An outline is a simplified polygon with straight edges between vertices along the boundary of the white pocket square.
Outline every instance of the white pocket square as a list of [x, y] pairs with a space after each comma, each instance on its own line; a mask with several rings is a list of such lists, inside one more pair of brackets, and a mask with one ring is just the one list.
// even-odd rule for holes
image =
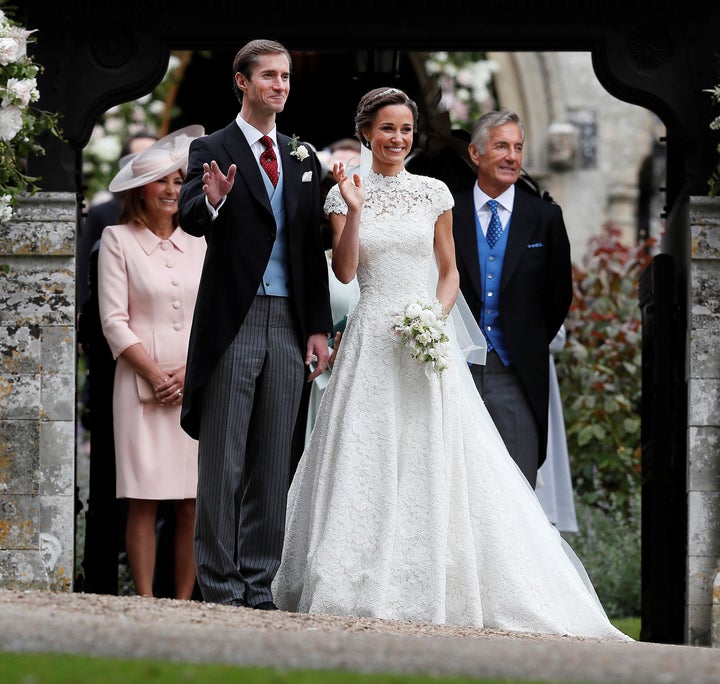
[[311, 182], [312, 180], [312, 171], [307, 171], [303, 174], [302, 178], [302, 182]]

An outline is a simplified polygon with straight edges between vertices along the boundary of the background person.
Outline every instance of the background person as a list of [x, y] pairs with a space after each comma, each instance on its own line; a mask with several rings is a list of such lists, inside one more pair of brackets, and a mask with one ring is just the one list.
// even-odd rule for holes
[[[122, 208], [122, 193], [115, 193], [107, 199], [99, 202], [91, 203], [82, 224], [77, 247], [77, 302], [79, 306], [83, 306], [91, 294], [89, 287], [91, 253], [98, 248], [102, 232], [107, 225], [114, 225], [118, 223]], [[157, 141], [158, 136], [151, 131], [141, 130], [125, 138], [122, 145], [118, 163], [119, 169], [135, 155], [144, 150]]]
[[[572, 271], [569, 241], [560, 207], [515, 187], [522, 170], [524, 131], [517, 113], [503, 110], [486, 113], [475, 124], [468, 149], [470, 157], [477, 169], [477, 180], [473, 185], [454, 194], [453, 230], [461, 290], [488, 343], [487, 364], [471, 366], [474, 381], [511, 455], [534, 488], [538, 471], [546, 457], [549, 384], [548, 347], [567, 315], [572, 298]], [[494, 221], [491, 207], [495, 202], [497, 213]]]
[[[116, 364], [103, 333], [98, 308], [98, 254], [101, 234], [106, 226], [119, 224], [122, 207], [122, 193], [117, 193], [108, 200], [91, 204], [84, 219], [77, 246], [77, 303], [81, 312], [78, 318], [78, 338], [85, 365], [85, 375], [82, 390], [82, 404], [81, 424], [87, 433], [89, 453], [88, 496], [85, 518], [85, 531], [82, 578], [78, 578], [82, 592], [118, 594], [119, 558], [124, 546], [123, 540], [126, 520], [126, 501], [116, 499], [116, 482], [113, 416], [113, 387]], [[119, 161], [120, 169], [136, 154], [147, 148], [157, 140], [157, 136], [149, 131], [140, 131], [124, 140]], [[172, 574], [167, 580], [165, 572], [156, 573], [156, 593], [167, 594], [172, 591]], [[164, 529], [161, 533], [161, 544], [165, 544]]]
[[108, 226], [102, 233], [98, 263], [99, 308], [103, 330], [110, 348], [117, 361], [113, 395], [113, 408], [118, 497], [128, 499], [126, 538], [127, 555], [137, 594], [152, 596], [156, 553], [156, 519], [160, 500], [173, 500], [175, 515], [175, 598], [191, 599], [195, 583], [193, 541], [197, 471], [197, 444], [179, 426], [190, 324], [206, 247], [205, 241], [186, 234], [178, 224], [178, 197], [184, 174], [190, 141], [204, 133], [201, 126], [188, 126], [160, 139], [124, 166], [109, 185], [112, 192], [126, 192], [120, 225]]

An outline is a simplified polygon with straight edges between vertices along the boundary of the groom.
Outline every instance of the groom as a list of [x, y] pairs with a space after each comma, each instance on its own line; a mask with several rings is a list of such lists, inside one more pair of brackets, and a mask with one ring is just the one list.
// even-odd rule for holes
[[239, 115], [227, 127], [195, 141], [190, 150], [188, 172], [179, 197], [179, 219], [184, 231], [206, 238], [208, 247], [191, 331], [181, 423], [184, 430], [200, 442], [195, 541], [195, 555], [198, 583], [205, 601], [275, 610], [270, 586], [280, 562], [284, 533], [287, 493], [291, 477], [291, 445], [302, 388], [325, 370], [328, 358], [327, 334], [332, 328], [326, 263], [320, 231], [321, 207], [319, 163], [311, 150], [276, 130], [276, 115], [283, 111], [290, 88], [291, 56], [282, 44], [267, 40], [253, 40], [239, 50], [233, 64], [233, 87], [241, 105]]
[[486, 365], [471, 365], [474, 381], [511, 455], [531, 485], [535, 488], [538, 469], [546, 458], [548, 423], [549, 383], [549, 345], [565, 320], [572, 298], [572, 271], [569, 242], [560, 207], [515, 187], [522, 169], [524, 130], [517, 113], [504, 110], [486, 113], [475, 124], [468, 150], [477, 171], [477, 181], [472, 187], [454, 194], [453, 229], [461, 291], [487, 339], [488, 351]]

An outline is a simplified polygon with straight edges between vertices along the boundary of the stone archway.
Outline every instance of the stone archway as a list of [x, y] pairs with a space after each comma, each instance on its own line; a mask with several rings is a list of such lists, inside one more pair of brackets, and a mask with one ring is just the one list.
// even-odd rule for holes
[[[44, 39], [37, 46], [37, 61], [47, 67], [39, 82], [45, 108], [62, 113], [68, 142], [46, 141], [47, 156], [31, 160], [31, 172], [42, 176], [43, 192], [25, 204], [17, 225], [3, 228], [0, 250], [9, 269], [3, 299], [5, 343], [15, 362], [1, 374], [7, 400], [0, 412], [7, 458], [3, 462], [2, 534], [0, 538], [0, 583], [67, 588], [67, 574], [72, 566], [72, 544], [67, 541], [67, 518], [73, 519], [73, 470], [67, 461], [67, 436], [74, 433], [74, 416], [62, 400], [72, 387], [65, 370], [73, 366], [74, 306], [68, 287], [74, 272], [74, 241], [68, 233], [68, 219], [76, 214], [77, 154], [87, 140], [92, 122], [111, 105], [146, 93], [161, 79], [170, 49], [231, 49], [263, 29], [263, 20], [249, 18], [243, 4], [208, 0], [201, 14], [190, 0], [176, 1], [171, 23], [163, 3], [129, 0], [107, 7], [91, 1], [65, 5], [41, 0], [19, 3], [19, 16]], [[677, 283], [669, 294], [679, 307], [676, 319], [685, 333], [669, 361], [686, 381], [676, 391], [688, 400], [688, 418], [676, 427], [687, 436], [672, 457], [687, 460], [689, 473], [686, 624], [685, 639], [688, 643], [709, 643], [712, 578], [720, 550], [717, 460], [720, 427], [717, 356], [711, 354], [720, 316], [717, 304], [717, 204], [706, 199], [706, 179], [715, 162], [716, 135], [706, 129], [712, 116], [710, 100], [702, 91], [715, 84], [717, 8], [695, 14], [686, 3], [638, 2], [623, 6], [622, 23], [600, 14], [590, 25], [587, 12], [597, 12], [596, 2], [518, 0], [511, 23], [496, 18], [489, 3], [445, 2], [440, 13], [435, 1], [417, 0], [409, 14], [405, 2], [387, 0], [382, 6], [402, 17], [403, 34], [373, 13], [360, 17], [352, 3], [335, 2], [331, 10], [320, 0], [304, 3], [301, 24], [294, 6], [284, 1], [264, 3], [274, 20], [274, 36], [293, 49], [357, 51], [378, 50], [479, 49], [487, 51], [588, 50], [597, 75], [607, 90], [621, 100], [649, 107], [667, 127], [666, 205], [669, 218], [665, 250], [674, 259]], [[29, 226], [45, 239], [25, 240]], [[48, 533], [60, 541], [60, 549], [47, 545]], [[31, 286], [46, 283], [39, 293]]]

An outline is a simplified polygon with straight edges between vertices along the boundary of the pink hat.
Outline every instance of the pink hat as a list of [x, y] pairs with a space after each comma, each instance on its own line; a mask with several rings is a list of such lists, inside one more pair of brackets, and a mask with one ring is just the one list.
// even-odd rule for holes
[[199, 125], [190, 125], [166, 135], [138, 154], [122, 167], [110, 183], [108, 187], [111, 192], [119, 192], [145, 185], [151, 182], [164, 177], [177, 170], [186, 168], [190, 143], [195, 139], [204, 135], [204, 128]]

